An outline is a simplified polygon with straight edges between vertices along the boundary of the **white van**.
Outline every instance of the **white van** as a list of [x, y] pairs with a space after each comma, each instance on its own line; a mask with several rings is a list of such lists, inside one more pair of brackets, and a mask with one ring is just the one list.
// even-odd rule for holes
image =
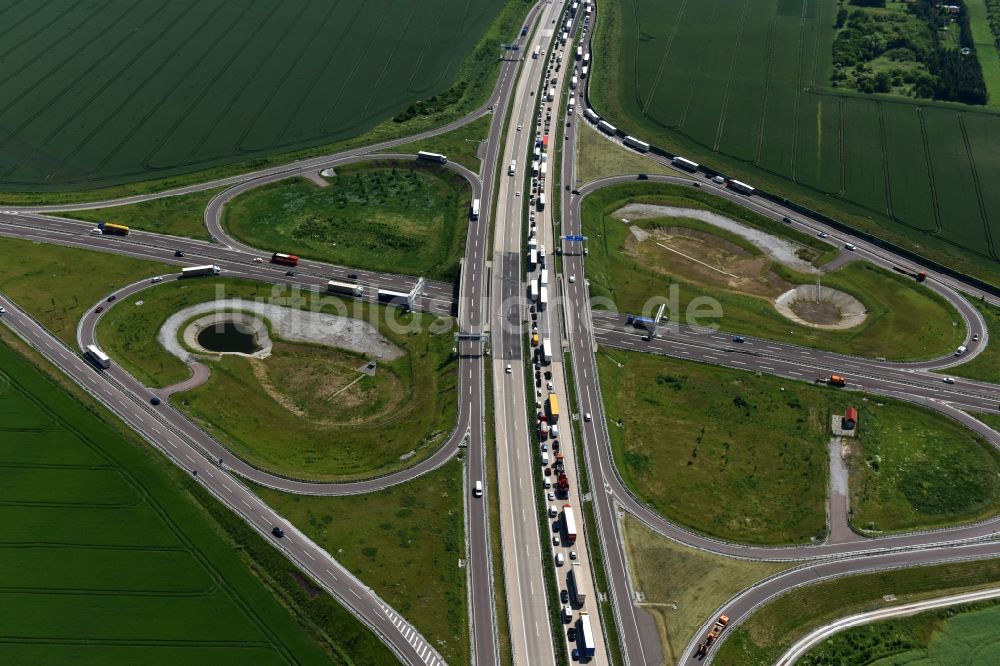
[[548, 514], [550, 518], [554, 518], [558, 516], [558, 510], [556, 506], [554, 505], [550, 505], [548, 509]]
[[856, 246], [855, 245], [850, 243], [846, 243], [844, 247], [848, 250], [853, 252], [856, 248]]
[[477, 480], [474, 485], [474, 497], [482, 497], [483, 493], [483, 486], [481, 480]]
[[510, 176], [514, 176], [516, 172], [516, 160], [511, 160], [510, 164], [509, 165], [509, 174]]
[[960, 345], [957, 349], [955, 353], [955, 356], [960, 356], [964, 354], [967, 350], [967, 347], [964, 345]]
[[541, 455], [541, 462], [542, 466], [547, 466], [549, 463], [549, 457], [547, 452], [542, 452]]
[[558, 425], [556, 424], [552, 424], [550, 428], [550, 437], [554, 439], [558, 438], [559, 436]]

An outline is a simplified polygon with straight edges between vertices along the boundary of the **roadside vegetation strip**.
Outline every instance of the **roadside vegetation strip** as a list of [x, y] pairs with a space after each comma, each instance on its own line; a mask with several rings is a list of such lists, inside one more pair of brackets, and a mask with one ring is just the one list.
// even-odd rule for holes
[[63, 217], [87, 221], [118, 224], [149, 232], [207, 240], [212, 239], [204, 224], [204, 212], [210, 200], [225, 188], [217, 188], [174, 197], [161, 198], [135, 204], [97, 209], [59, 213]]
[[722, 666], [770, 666], [798, 639], [814, 629], [844, 616], [952, 594], [993, 587], [1000, 581], [1000, 559], [985, 560], [916, 567], [842, 577], [794, 589], [763, 606], [731, 633], [715, 652], [713, 662]]
[[947, 373], [956, 376], [993, 383], [1000, 383], [1000, 307], [976, 300], [970, 299], [970, 301], [982, 315], [985, 321], [986, 327], [990, 334], [986, 342], [986, 347], [967, 363], [948, 368]]
[[968, 0], [964, 3], [964, 10], [968, 12], [970, 27], [975, 44], [976, 55], [982, 69], [983, 78], [986, 86], [988, 96], [987, 103], [991, 106], [996, 107], [1000, 106], [1000, 51], [998, 51], [997, 39], [991, 29], [987, 6], [987, 0]]
[[467, 180], [450, 171], [416, 162], [361, 163], [338, 167], [325, 188], [305, 179], [282, 181], [251, 190], [233, 199], [224, 209], [222, 223], [234, 237], [255, 247], [268, 248], [354, 268], [418, 275], [431, 279], [453, 281], [459, 278], [459, 261], [464, 253], [472, 197]]
[[796, 381], [635, 352], [612, 351], [597, 358], [616, 468], [628, 487], [667, 519], [714, 537], [742, 543], [767, 544], [805, 543], [825, 538], [831, 420], [853, 405], [859, 409], [858, 439], [849, 442], [851, 505], [857, 527], [886, 531], [911, 530], [966, 523], [996, 514], [1000, 506], [1000, 454], [985, 441], [940, 415], [894, 400], [878, 401]]
[[[707, 297], [721, 304], [721, 318], [705, 321], [730, 332], [866, 357], [914, 360], [949, 355], [965, 339], [966, 325], [944, 298], [912, 278], [887, 271], [867, 262], [854, 261], [828, 273], [816, 272], [814, 266], [828, 262], [831, 246], [772, 221], [768, 224], [747, 210], [735, 215], [735, 205], [722, 206], [717, 198], [696, 190], [636, 183], [605, 188], [586, 197], [582, 209], [583, 232], [589, 239], [588, 276], [592, 297], [610, 300], [620, 312], [650, 316], [660, 302], [668, 302], [670, 320], [687, 324], [687, 308]], [[863, 321], [842, 329], [822, 328], [801, 324], [781, 314], [774, 305], [780, 295], [800, 285], [815, 285], [818, 278], [829, 296], [831, 288], [852, 296], [863, 305]], [[818, 306], [806, 320], [838, 326], [845, 308], [811, 296]], [[715, 225], [691, 218], [713, 212], [747, 229], [755, 244]], [[656, 217], [656, 205], [691, 211], [689, 217]], [[637, 205], [649, 212], [629, 213]], [[682, 251], [672, 253], [670, 242]]]
[[18, 607], [22, 611], [5, 623], [3, 635], [18, 638], [0, 650], [11, 663], [82, 658], [101, 663], [121, 659], [121, 641], [128, 640], [135, 650], [132, 658], [160, 661], [178, 659], [180, 649], [189, 663], [215, 663], [219, 659], [250, 659], [258, 663], [326, 663], [338, 651], [335, 644], [318, 645], [208, 523], [187, 489], [191, 481], [145, 445], [120, 435], [14, 351], [24, 345], [5, 329], [0, 346], [0, 411], [18, 436], [1, 438], [0, 457], [11, 493], [1, 512], [6, 523], [20, 527], [0, 538], [1, 590], [5, 607]]
[[605, 138], [595, 129], [583, 119], [583, 109], [575, 117], [578, 124], [576, 148], [576, 182], [571, 185], [576, 188], [601, 178], [620, 175], [645, 173], [679, 176], [677, 172], [651, 159], [643, 157]]
[[413, 481], [378, 492], [346, 497], [320, 497], [288, 494], [260, 487], [252, 488], [263, 500], [300, 529], [372, 589], [424, 635], [450, 664], [466, 663], [470, 654], [465, 569], [458, 565], [464, 555], [464, 540], [462, 463], [453, 460], [444, 466]]
[[716, 609], [734, 595], [771, 575], [793, 567], [795, 563], [771, 563], [729, 558], [686, 547], [655, 533], [636, 519], [626, 516], [622, 521], [625, 545], [634, 588], [641, 596], [639, 605], [656, 619], [666, 663], [677, 663], [684, 651], [704, 622]]
[[[359, 301], [335, 300], [308, 292], [274, 289], [270, 285], [234, 279], [169, 282], [120, 302], [101, 319], [96, 336], [103, 350], [143, 382], [159, 388], [188, 378], [187, 366], [161, 346], [156, 335], [170, 315], [190, 305], [226, 298], [259, 299], [274, 305], [335, 313], [341, 306], [345, 315], [371, 323], [390, 341], [407, 353], [399, 359], [378, 361], [373, 376], [364, 379], [334, 399], [330, 396], [357, 378], [370, 356], [337, 348], [280, 340], [272, 325], [273, 355], [263, 360], [227, 355], [217, 360], [205, 360], [211, 371], [208, 381], [190, 391], [174, 395], [172, 401], [247, 462], [268, 471], [297, 478], [321, 480], [358, 480], [408, 467], [434, 452], [453, 431], [457, 410], [457, 361], [451, 354], [453, 341], [449, 332], [434, 333], [443, 321], [429, 314], [407, 313]], [[398, 328], [386, 324], [390, 315]]]
[[446, 155], [451, 162], [456, 162], [476, 173], [480, 172], [481, 166], [480, 151], [488, 136], [489, 129], [494, 119], [494, 114], [488, 111], [479, 118], [449, 132], [426, 139], [393, 147], [379, 152], [406, 153], [416, 153], [422, 151], [428, 151]]
[[1000, 602], [993, 600], [947, 607], [923, 612], [914, 616], [887, 620], [851, 628], [832, 636], [806, 653], [796, 663], [800, 666], [821, 666], [827, 664], [852, 664], [869, 663], [891, 658], [894, 664], [918, 663], [951, 664], [976, 663], [983, 655], [994, 654], [1000, 649], [1000, 637], [996, 629], [1000, 616]]
[[[882, 56], [865, 67], [862, 79], [887, 77], [893, 93], [874, 100], [830, 80], [844, 71], [834, 68], [835, 13], [859, 11], [830, 2], [820, 4], [815, 12], [777, 2], [746, 21], [756, 27], [743, 31], [741, 44], [736, 39], [742, 19], [740, 11], [716, 12], [708, 5], [637, 26], [629, 17], [634, 13], [649, 16], [660, 10], [653, 0], [616, 0], [603, 4], [594, 42], [590, 97], [596, 111], [626, 133], [797, 202], [894, 243], [901, 244], [939, 262], [996, 283], [1000, 281], [1000, 265], [988, 239], [984, 239], [978, 201], [982, 196], [987, 211], [996, 207], [995, 195], [987, 185], [1000, 175], [1000, 162], [987, 156], [996, 152], [1000, 115], [990, 108], [907, 98], [928, 74]], [[774, 47], [798, 40], [803, 58], [787, 57], [768, 66], [767, 57], [743, 57], [727, 101], [714, 81], [727, 80], [733, 55], [766, 52], [767, 20], [779, 36]], [[660, 63], [659, 50], [679, 24], [680, 29], [653, 100], [642, 99]], [[804, 94], [801, 87], [784, 84], [795, 76], [784, 63], [798, 63], [801, 72], [815, 72], [815, 84]], [[997, 61], [997, 48], [991, 42], [976, 50], [980, 62]], [[710, 39], [724, 45], [702, 58], [700, 46]], [[931, 149], [925, 153], [899, 146], [922, 146], [924, 126]], [[933, 234], [935, 209], [940, 211], [941, 234]], [[890, 9], [911, 21], [919, 21], [911, 11]], [[759, 160], [753, 148], [760, 127]], [[890, 21], [877, 24], [891, 30], [899, 27]], [[960, 123], [966, 125], [966, 139], [957, 130]], [[921, 113], [935, 122], [920, 123]], [[927, 206], [910, 203], [928, 198]], [[958, 34], [958, 24], [946, 34]], [[790, 137], [788, 127], [798, 128]]]
[[176, 270], [168, 265], [100, 252], [96, 252], [0, 236], [0, 252], [6, 259], [0, 266], [0, 289], [39, 321], [48, 330], [75, 350], [77, 324], [87, 309], [123, 284], [128, 284], [141, 279]]

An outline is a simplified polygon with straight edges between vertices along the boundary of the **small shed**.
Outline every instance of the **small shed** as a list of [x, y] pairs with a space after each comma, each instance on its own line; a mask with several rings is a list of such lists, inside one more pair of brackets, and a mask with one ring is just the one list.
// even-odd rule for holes
[[842, 419], [843, 428], [846, 430], [852, 430], [856, 428], [858, 417], [858, 413], [856, 407], [848, 407]]

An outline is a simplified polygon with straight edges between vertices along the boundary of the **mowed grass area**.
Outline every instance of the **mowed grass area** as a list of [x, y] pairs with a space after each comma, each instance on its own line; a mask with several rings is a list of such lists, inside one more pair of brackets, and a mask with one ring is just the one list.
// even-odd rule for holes
[[[680, 218], [644, 219], [625, 224], [614, 213], [629, 203], [644, 203], [715, 212], [740, 223], [798, 244], [797, 255], [817, 266], [826, 263], [836, 252], [827, 244], [696, 189], [652, 183], [637, 183], [609, 187], [588, 196], [582, 206], [583, 230], [590, 240], [587, 275], [596, 307], [607, 307], [608, 299], [619, 311], [652, 316], [659, 303], [666, 301], [671, 321], [689, 323], [689, 306], [707, 297], [720, 303], [723, 316], [701, 322], [715, 324], [725, 331], [873, 358], [881, 357], [908, 360], [948, 355], [965, 339], [965, 323], [943, 298], [912, 279], [881, 269], [867, 262], [851, 262], [833, 272], [821, 274], [822, 284], [851, 294], [865, 305], [868, 313], [864, 323], [846, 330], [819, 329], [795, 323], [782, 315], [773, 307], [773, 297], [798, 284], [814, 284], [817, 275], [796, 271], [765, 256], [747, 241], [707, 224]], [[734, 246], [732, 265], [719, 265], [717, 256], [694, 257], [703, 263], [679, 262], [675, 253], [660, 252], [654, 241], [644, 241], [637, 250], [632, 227], [650, 231], [682, 226], [715, 236]], [[710, 278], [718, 272], [699, 268], [705, 264], [731, 272], [738, 270], [747, 256], [756, 270], [740, 282], [731, 284]], [[673, 302], [671, 289], [677, 289], [677, 299]]]
[[161, 5], [113, 0], [97, 12], [73, 2], [13, 4], [3, 9], [4, 41], [9, 45], [6, 105], [0, 116], [5, 148], [0, 166], [5, 191], [65, 190], [152, 179], [314, 147], [360, 135], [422, 100], [415, 117], [442, 116], [476, 102], [491, 82], [496, 68], [495, 40], [513, 37], [513, 25], [488, 40], [483, 39], [505, 8], [518, 14], [526, 3], [474, 0], [460, 5], [444, 0], [428, 0], [419, 4], [386, 2], [344, 3], [313, 2], [289, 3], [272, 0], [254, 4], [187, 0]]
[[115, 289], [140, 279], [177, 270], [167, 265], [110, 254], [4, 237], [0, 237], [0, 253], [8, 259], [0, 263], [0, 290], [33, 316], [51, 332], [70, 346], [76, 349], [76, 330], [78, 322], [85, 311]]
[[[613, 0], [602, 4], [594, 41], [590, 93], [596, 111], [626, 133], [703, 163], [758, 187], [779, 193], [864, 230], [905, 245], [944, 264], [1000, 283], [1000, 190], [992, 186], [1000, 177], [1000, 113], [992, 108], [844, 92], [831, 86], [832, 50], [837, 11], [850, 6], [827, 0], [772, 0], [734, 5], [676, 0]], [[997, 60], [996, 48], [990, 39], [980, 50], [979, 61]]]
[[60, 213], [64, 217], [86, 221], [114, 223], [137, 229], [163, 234], [209, 240], [210, 236], [204, 223], [204, 212], [210, 200], [225, 188], [219, 188], [180, 196], [155, 199], [130, 205]]
[[623, 521], [625, 546], [635, 589], [643, 594], [642, 607], [656, 619], [666, 663], [677, 663], [684, 649], [708, 616], [733, 595], [767, 577], [795, 565], [791, 563], [769, 563], [723, 557], [683, 546], [657, 534], [633, 518], [626, 516]]
[[994, 600], [976, 604], [950, 607], [924, 613], [911, 617], [890, 620], [848, 629], [828, 639], [808, 652], [798, 663], [804, 666], [821, 666], [831, 664], [856, 664], [877, 662], [884, 659], [895, 665], [916, 664], [992, 664], [1000, 648], [1000, 632], [996, 631], [1000, 618], [1000, 603]]
[[414, 154], [421, 151], [433, 152], [446, 155], [450, 161], [458, 163], [477, 173], [479, 172], [481, 165], [479, 150], [485, 140], [494, 117], [492, 113], [486, 112], [479, 118], [459, 128], [446, 133], [416, 142], [406, 144], [389, 149], [382, 152], [399, 153], [409, 153]]
[[464, 537], [462, 463], [454, 460], [441, 468], [410, 482], [375, 493], [343, 497], [318, 497], [287, 494], [264, 488], [255, 488], [262, 499], [291, 521], [396, 609], [427, 638], [449, 663], [467, 663], [469, 651], [467, 620], [466, 570], [458, 565], [465, 556]]
[[234, 236], [256, 247], [268, 248], [350, 267], [424, 276], [429, 279], [458, 280], [459, 261], [463, 254], [472, 196], [468, 182], [451, 171], [415, 162], [403, 161], [354, 164], [338, 168], [328, 187], [320, 187], [311, 181], [303, 179], [284, 181], [252, 190], [232, 200], [223, 212], [223, 223]]
[[[139, 448], [106, 425], [7, 346], [0, 343], [0, 407], [5, 435], [0, 438], [0, 463], [4, 470], [4, 499], [0, 512], [9, 528], [0, 539], [0, 597], [4, 609], [0, 659], [5, 663], [121, 662], [214, 664], [227, 661], [267, 664], [347, 662], [336, 646], [341, 638], [327, 639], [329, 655], [242, 561], [233, 548], [211, 525], [188, 491], [191, 482], [148, 448]], [[359, 628], [344, 626], [344, 641]]]
[[[764, 605], [740, 626], [736, 627], [715, 653], [713, 662], [722, 666], [771, 666], [793, 642], [813, 629], [845, 616], [937, 597], [996, 586], [1000, 580], [1000, 558], [941, 565], [925, 566], [850, 576], [798, 588]], [[884, 599], [885, 595], [895, 595], [889, 600]]]
[[[433, 316], [417, 313], [406, 314], [371, 304], [348, 302], [348, 315], [375, 323], [381, 333], [407, 353], [393, 361], [379, 361], [374, 379], [358, 372], [369, 357], [336, 348], [275, 340], [272, 356], [261, 361], [234, 356], [205, 361], [212, 375], [201, 387], [173, 396], [171, 402], [198, 421], [246, 461], [271, 471], [299, 478], [324, 479], [366, 478], [411, 465], [433, 452], [450, 434], [456, 418], [457, 362], [451, 355], [451, 333], [432, 334], [442, 322]], [[313, 301], [321, 296], [273, 290], [270, 285], [231, 279], [169, 282], [118, 303], [103, 317], [98, 329], [99, 345], [118, 363], [149, 385], [164, 386], [184, 380], [190, 373], [184, 363], [167, 352], [155, 338], [169, 315], [187, 306], [223, 298], [263, 299], [272, 304], [336, 313], [334, 301]], [[391, 313], [400, 330], [384, 324]]]
[[851, 524], [859, 532], [925, 529], [961, 522], [970, 522], [996, 514], [1000, 503], [1000, 451], [983, 438], [948, 418], [917, 407], [901, 408], [873, 399], [859, 404], [859, 446], [853, 445], [848, 461], [851, 496]]
[[856, 520], [874, 521], [879, 530], [897, 530], [964, 522], [997, 512], [1000, 503], [1000, 457], [987, 443], [940, 416], [900, 402], [864, 400], [862, 396], [821, 386], [644, 353], [604, 350], [597, 358], [616, 467], [627, 485], [666, 518], [706, 534], [731, 541], [768, 544], [802, 543], [825, 538], [831, 416], [853, 405], [859, 408], [859, 441], [853, 444], [857, 464], [852, 466], [852, 506]]
[[576, 180], [572, 187], [578, 187], [603, 177], [637, 173], [678, 175], [678, 173], [650, 159], [645, 158], [607, 139], [592, 126], [581, 119], [577, 121], [580, 125], [577, 131], [576, 156], [577, 167], [575, 172]]
[[[983, 316], [988, 330], [990, 334], [986, 344], [986, 348], [968, 362], [948, 369], [942, 372], [952, 375], [994, 383], [1000, 383], [1000, 308], [980, 301], [971, 300], [972, 304], [976, 307]], [[981, 342], [971, 344], [983, 344]]]

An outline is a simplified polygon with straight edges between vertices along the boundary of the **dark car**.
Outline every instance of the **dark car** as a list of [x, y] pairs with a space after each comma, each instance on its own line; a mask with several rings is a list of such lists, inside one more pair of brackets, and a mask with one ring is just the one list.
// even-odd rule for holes
[[701, 184], [695, 181], [692, 181], [691, 185], [699, 189], [701, 186]]
[[567, 637], [568, 641], [572, 642], [576, 642], [576, 634], [577, 630], [575, 626], [570, 626], [567, 631]]
[[571, 192], [572, 194], [577, 195], [580, 193], [578, 189], [573, 189]]
[[562, 603], [568, 603], [569, 601], [569, 595], [568, 590], [565, 590], [565, 589], [561, 591], [560, 598]]
[[284, 532], [280, 527], [276, 526], [275, 525], [272, 529], [272, 533], [275, 537], [280, 538], [284, 537]]
[[116, 300], [116, 295], [112, 294], [107, 299], [108, 302], [111, 302]]
[[547, 380], [551, 380], [552, 378], [552, 372], [550, 371], [546, 371], [544, 375], [545, 379]]
[[569, 184], [568, 183], [565, 187], [566, 190], [569, 191], [571, 189]]
[[284, 274], [287, 276], [294, 276], [294, 272], [292, 271], [288, 271]]
[[95, 313], [99, 313], [103, 312], [104, 308], [103, 306], [99, 306], [95, 309]]
[[646, 180], [648, 179], [648, 175], [644, 173], [641, 173], [637, 175], [637, 179], [640, 180]]
[[782, 217], [782, 221], [785, 223], [791, 223], [792, 221], [789, 217], [785, 216], [786, 217]]
[[174, 254], [175, 257], [183, 257], [185, 256], [184, 252], [180, 250], [176, 250]]
[[745, 341], [744, 337], [742, 336], [738, 336], [738, 335], [733, 337], [733, 342], [738, 343], [744, 343]]
[[348, 279], [356, 280], [358, 279], [358, 275], [355, 273], [350, 273], [347, 275]]
[[553, 451], [558, 451], [560, 447], [558, 440], [552, 440], [551, 444], [552, 446], [551, 447]]
[[154, 396], [150, 398], [150, 403], [155, 406], [161, 404], [161, 400], [158, 396]]

